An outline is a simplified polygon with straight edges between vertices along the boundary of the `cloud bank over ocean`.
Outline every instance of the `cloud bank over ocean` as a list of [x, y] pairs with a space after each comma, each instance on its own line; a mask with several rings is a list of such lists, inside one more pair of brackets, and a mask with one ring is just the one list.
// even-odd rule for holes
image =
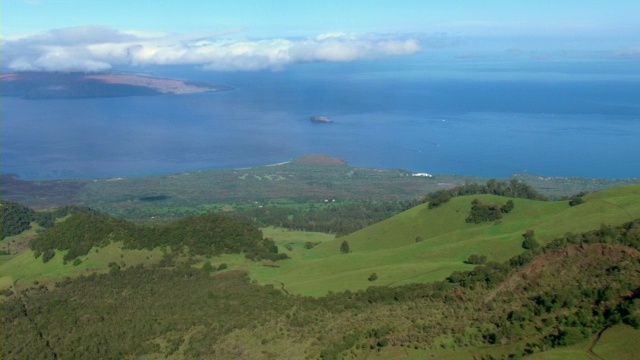
[[319, 62], [341, 62], [411, 55], [420, 51], [421, 47], [419, 40], [408, 36], [383, 34], [359, 34], [329, 33], [307, 38], [295, 39], [276, 38], [259, 40], [230, 37], [228, 33], [198, 33], [177, 35], [168, 33], [129, 31], [120, 31], [109, 27], [91, 26], [56, 29], [22, 36], [2, 39], [4, 67], [14, 71], [104, 71], [120, 66], [169, 65], [195, 65], [207, 70], [228, 71], [278, 70], [292, 64]]

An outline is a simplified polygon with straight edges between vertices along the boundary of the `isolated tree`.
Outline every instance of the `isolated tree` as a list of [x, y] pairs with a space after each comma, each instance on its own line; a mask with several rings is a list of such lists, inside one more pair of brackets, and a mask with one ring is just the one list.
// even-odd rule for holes
[[369, 281], [373, 281], [377, 280], [378, 277], [376, 273], [375, 272], [371, 274], [368, 278]]
[[527, 230], [525, 234], [522, 235], [524, 239], [522, 243], [522, 247], [525, 249], [530, 250], [534, 250], [540, 246], [540, 245], [535, 238], [535, 235], [534, 230]]
[[341, 253], [346, 254], [350, 253], [350, 248], [348, 242], [345, 240], [344, 240], [341, 245], [340, 248]]

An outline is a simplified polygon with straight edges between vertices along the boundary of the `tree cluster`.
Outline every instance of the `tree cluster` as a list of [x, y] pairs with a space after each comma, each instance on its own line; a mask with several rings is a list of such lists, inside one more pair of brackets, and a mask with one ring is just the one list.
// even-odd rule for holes
[[120, 240], [126, 248], [139, 249], [149, 249], [165, 246], [177, 251], [185, 247], [191, 255], [213, 256], [228, 253], [245, 253], [247, 258], [258, 260], [264, 259], [277, 260], [287, 258], [287, 254], [278, 254], [278, 249], [273, 240], [264, 239], [260, 230], [243, 222], [214, 214], [209, 214], [187, 217], [166, 225], [156, 226], [143, 226], [102, 215], [76, 214], [57, 224], [52, 229], [41, 234], [33, 241], [31, 246], [38, 258], [42, 253], [49, 254], [46, 259], [50, 260], [50, 255], [53, 250], [68, 250], [64, 257], [65, 262], [86, 254], [94, 247], [101, 247]]
[[9, 236], [16, 235], [32, 227], [30, 223], [35, 220], [35, 211], [27, 207], [11, 201], [3, 201], [0, 205], [0, 222], [2, 237], [2, 239]]
[[508, 200], [506, 204], [502, 205], [502, 206], [494, 204], [483, 204], [479, 199], [474, 199], [471, 204], [472, 204], [471, 210], [469, 216], [464, 220], [468, 223], [480, 223], [490, 221], [494, 221], [498, 220], [502, 218], [503, 214], [511, 212], [514, 208], [514, 204], [512, 200]]
[[522, 235], [523, 237], [522, 247], [527, 250], [535, 250], [539, 248], [540, 246], [536, 239], [535, 238], [535, 234], [534, 230], [528, 230]]
[[30, 208], [15, 202], [9, 201], [3, 201], [0, 205], [0, 221], [2, 236], [3, 239], [8, 236], [16, 235], [31, 228], [31, 222], [35, 222], [43, 228], [50, 228], [54, 226], [56, 219], [64, 217], [71, 214], [100, 214], [100, 212], [84, 207], [73, 205], [60, 207], [50, 211], [36, 211]]
[[425, 201], [429, 203], [429, 208], [434, 208], [449, 201], [452, 197], [460, 196], [482, 194], [490, 194], [515, 198], [520, 198], [545, 201], [547, 198], [525, 183], [516, 179], [512, 179], [509, 183], [498, 181], [492, 178], [484, 185], [473, 183], [469, 183], [449, 189], [429, 193], [426, 197]]

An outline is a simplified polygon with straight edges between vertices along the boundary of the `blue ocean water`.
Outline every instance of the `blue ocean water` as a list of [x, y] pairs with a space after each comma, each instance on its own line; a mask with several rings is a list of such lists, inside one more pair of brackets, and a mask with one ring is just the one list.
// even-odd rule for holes
[[[399, 66], [390, 61], [384, 65], [350, 64], [319, 64], [298, 66], [281, 72], [215, 73], [181, 69], [151, 69], [156, 75], [214, 82], [234, 86], [234, 91], [193, 95], [62, 100], [26, 100], [2, 97], [2, 173], [16, 173], [23, 179], [88, 178], [150, 175], [218, 168], [237, 168], [284, 162], [309, 153], [324, 153], [344, 159], [353, 166], [404, 169], [416, 172], [459, 174], [502, 177], [521, 172], [549, 176], [620, 177], [640, 177], [640, 81], [623, 77], [557, 76], [552, 72], [528, 74], [482, 69], [476, 69], [471, 73], [444, 73], [437, 68]], [[329, 116], [334, 124], [316, 124], [308, 120], [313, 115]]]

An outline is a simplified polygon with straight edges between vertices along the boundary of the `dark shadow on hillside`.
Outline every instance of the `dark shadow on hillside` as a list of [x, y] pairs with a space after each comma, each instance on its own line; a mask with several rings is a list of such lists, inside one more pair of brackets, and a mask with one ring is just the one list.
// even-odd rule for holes
[[159, 195], [155, 196], [150, 196], [140, 197], [139, 200], [145, 202], [156, 202], [166, 200], [170, 198], [170, 196], [164, 195]]

